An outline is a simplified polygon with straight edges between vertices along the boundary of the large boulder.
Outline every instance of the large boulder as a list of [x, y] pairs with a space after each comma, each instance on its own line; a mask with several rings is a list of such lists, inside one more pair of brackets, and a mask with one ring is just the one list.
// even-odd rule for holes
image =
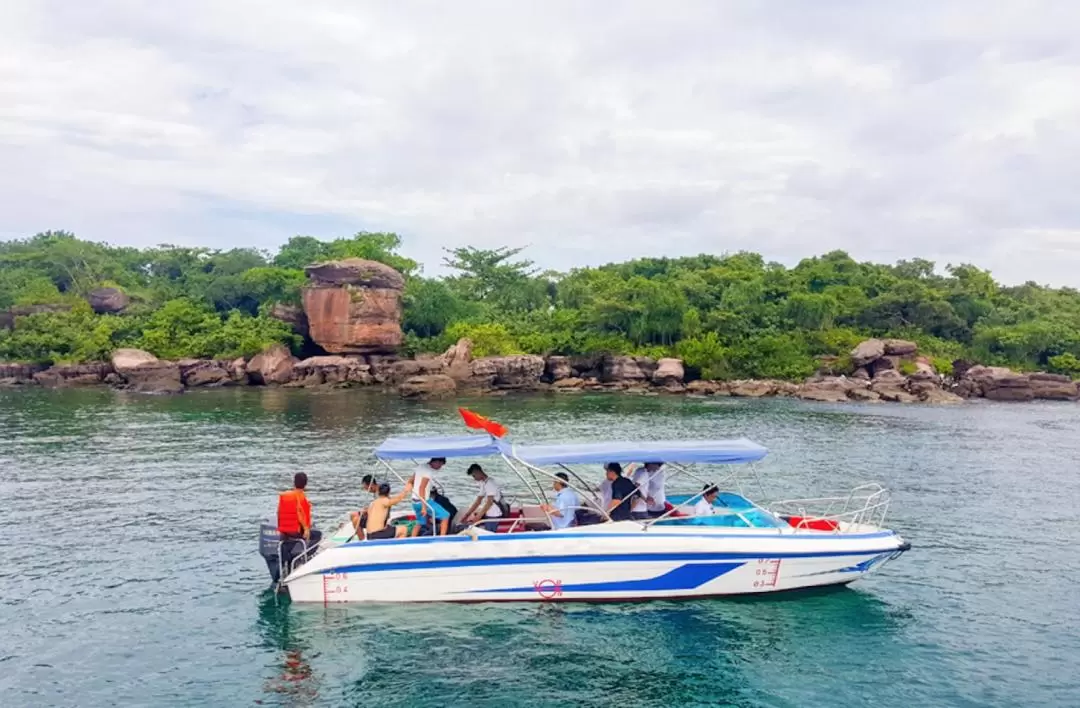
[[907, 380], [907, 387], [908, 391], [917, 396], [933, 391], [941, 390], [940, 384], [941, 384], [940, 378], [934, 373], [923, 370], [916, 370]]
[[292, 387], [310, 387], [323, 386], [346, 387], [357, 385], [365, 385], [373, 383], [373, 378], [370, 373], [370, 367], [362, 357], [331, 356], [310, 357], [294, 364], [292, 381], [285, 385]]
[[549, 382], [553, 383], [561, 380], [575, 378], [575, 372], [570, 357], [564, 356], [550, 356], [546, 358], [545, 367], [544, 379]]
[[456, 380], [461, 381], [467, 380], [471, 375], [471, 368], [473, 344], [472, 340], [468, 338], [461, 338], [443, 354], [442, 358], [447, 374]]
[[112, 367], [123, 381], [126, 389], [143, 393], [181, 393], [183, 389], [179, 365], [174, 362], [160, 360], [146, 351], [135, 349], [119, 349], [113, 352], [111, 359]]
[[56, 365], [34, 374], [33, 378], [35, 382], [45, 387], [54, 388], [99, 385], [103, 383], [108, 375], [113, 373], [113, 368], [110, 363], [96, 363], [69, 365]]
[[601, 365], [601, 382], [608, 383], [643, 382], [647, 380], [648, 376], [642, 369], [638, 359], [634, 357], [626, 356], [610, 355], [603, 357]]
[[1068, 376], [1046, 373], [1033, 373], [1029, 377], [1034, 398], [1049, 400], [1077, 400], [1079, 394], [1077, 384]]
[[87, 296], [87, 300], [94, 312], [100, 314], [113, 314], [122, 312], [127, 308], [130, 303], [130, 297], [121, 290], [117, 288], [109, 287], [94, 289]]
[[204, 387], [217, 387], [235, 384], [230, 369], [232, 362], [202, 359], [184, 359], [177, 362], [180, 370], [182, 382], [186, 388]]
[[652, 375], [652, 381], [655, 385], [662, 386], [670, 386], [673, 384], [681, 384], [685, 376], [684, 366], [681, 359], [671, 358], [662, 358], [657, 361], [657, 366]]
[[307, 317], [303, 309], [298, 306], [281, 303], [275, 303], [271, 308], [268, 315], [272, 318], [288, 324], [294, 333], [306, 338], [309, 333], [309, 327]]
[[471, 365], [472, 369], [471, 383], [486, 388], [507, 390], [512, 389], [530, 389], [538, 387], [545, 368], [545, 362], [542, 357], [533, 355], [515, 355], [517, 356], [489, 357], [474, 360]]
[[453, 395], [456, 390], [457, 385], [454, 379], [444, 374], [434, 374], [432, 375], [419, 375], [406, 378], [398, 387], [399, 394], [404, 398], [419, 399], [437, 398]]
[[298, 359], [292, 355], [289, 349], [281, 344], [277, 344], [252, 358], [248, 363], [246, 368], [249, 382], [256, 385], [285, 384], [292, 379], [293, 369]]
[[854, 366], [859, 367], [865, 366], [877, 360], [885, 355], [885, 343], [879, 339], [869, 339], [863, 341], [852, 350], [850, 355]]
[[965, 372], [965, 379], [975, 383], [980, 395], [990, 400], [1027, 402], [1034, 399], [1034, 393], [1030, 378], [1026, 375], [1018, 373], [1004, 367], [991, 367], [978, 365], [972, 367]]
[[400, 273], [387, 265], [366, 259], [351, 258], [344, 260], [315, 264], [304, 269], [311, 282], [302, 290], [303, 308], [308, 319], [309, 338], [329, 353], [342, 354], [392, 353], [400, 346], [402, 339], [401, 321], [402, 313], [401, 295], [404, 288], [404, 280]]
[[917, 344], [912, 341], [896, 339], [883, 339], [884, 355], [907, 357], [914, 354], [918, 349]]

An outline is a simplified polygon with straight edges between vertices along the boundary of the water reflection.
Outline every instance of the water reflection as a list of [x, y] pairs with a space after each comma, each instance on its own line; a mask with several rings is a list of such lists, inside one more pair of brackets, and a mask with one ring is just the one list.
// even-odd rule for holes
[[[906, 622], [905, 616], [869, 594], [845, 589], [757, 599], [590, 605], [583, 604], [455, 605], [448, 604], [324, 606], [294, 605], [265, 598], [260, 606], [260, 630], [280, 656], [267, 690], [310, 701], [323, 683], [335, 687], [335, 696], [321, 695], [320, 700], [399, 705], [401, 691], [422, 685], [426, 704], [452, 702], [480, 706], [506, 705], [512, 698], [505, 689], [513, 685], [513, 696], [530, 696], [531, 705], [685, 704], [707, 695], [722, 697], [725, 705], [760, 705], [763, 695], [755, 674], [812, 658], [820, 646], [858, 646], [873, 654], [878, 646], [895, 642]], [[771, 702], [784, 705], [779, 693]]]
[[[279, 653], [275, 668], [275, 675], [269, 678], [264, 685], [264, 692], [273, 695], [287, 697], [290, 705], [312, 705], [319, 694], [319, 681], [308, 660], [311, 653], [307, 651], [306, 642], [298, 638], [295, 628], [298, 616], [291, 612], [289, 598], [267, 589], [260, 595], [258, 618], [258, 627], [266, 645]], [[262, 699], [255, 703], [263, 703]]]

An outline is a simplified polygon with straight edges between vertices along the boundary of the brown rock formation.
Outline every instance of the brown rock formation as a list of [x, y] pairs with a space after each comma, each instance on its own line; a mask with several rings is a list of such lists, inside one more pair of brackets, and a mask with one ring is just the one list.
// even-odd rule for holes
[[100, 314], [113, 314], [123, 312], [130, 303], [130, 297], [118, 288], [106, 287], [93, 290], [87, 295], [87, 300], [94, 312]]
[[759, 398], [769, 396], [776, 395], [778, 390], [777, 386], [777, 382], [769, 380], [741, 380], [729, 382], [728, 389], [731, 396], [736, 397]]
[[657, 367], [652, 376], [652, 381], [655, 385], [669, 387], [673, 384], [682, 384], [685, 376], [685, 372], [682, 360], [673, 358], [662, 358], [657, 361]]
[[602, 358], [600, 380], [605, 383], [634, 382], [643, 382], [649, 377], [642, 369], [637, 358], [628, 356], [618, 356], [613, 355]]
[[556, 382], [565, 379], [576, 378], [574, 369], [571, 363], [570, 357], [562, 356], [549, 356], [546, 361], [544, 379], [549, 382]]
[[289, 325], [294, 333], [306, 338], [309, 336], [309, 328], [307, 316], [302, 308], [297, 306], [280, 303], [275, 303], [269, 311], [269, 316]]
[[730, 395], [728, 390], [723, 382], [700, 380], [689, 382], [686, 386], [686, 393], [693, 395]]
[[1077, 383], [1067, 376], [1047, 373], [1033, 373], [1029, 377], [1034, 398], [1048, 400], [1077, 400], [1079, 394]]
[[249, 382], [257, 385], [284, 384], [291, 380], [294, 366], [298, 361], [284, 345], [278, 344], [252, 358], [246, 367]]
[[235, 382], [230, 372], [231, 362], [201, 359], [184, 359], [177, 362], [180, 370], [181, 380], [184, 385], [189, 388], [202, 387], [217, 387], [234, 384]]
[[363, 358], [339, 356], [317, 356], [302, 360], [294, 365], [292, 381], [285, 385], [292, 387], [309, 387], [324, 386], [345, 387], [371, 384], [374, 380], [370, 372], [370, 367]]
[[470, 383], [481, 387], [505, 390], [510, 389], [533, 389], [539, 386], [541, 376], [545, 369], [545, 363], [542, 357], [531, 355], [480, 358], [472, 362], [472, 375]]
[[584, 387], [585, 381], [582, 379], [574, 377], [568, 377], [556, 380], [552, 383], [552, 387], [557, 390], [579, 390]]
[[447, 374], [456, 380], [461, 381], [467, 380], [471, 375], [471, 369], [473, 342], [467, 338], [461, 338], [443, 354], [442, 358]]
[[374, 261], [354, 258], [308, 266], [305, 270], [311, 283], [303, 289], [303, 308], [308, 320], [309, 338], [328, 352], [338, 354], [388, 353], [396, 351], [402, 340], [401, 319], [402, 313], [401, 296], [405, 283], [400, 273], [388, 266]]
[[111, 359], [113, 369], [124, 381], [128, 390], [145, 393], [181, 393], [183, 389], [179, 367], [175, 362], [161, 361], [146, 351], [135, 349], [119, 349], [113, 352]]
[[99, 385], [103, 383], [106, 376], [114, 372], [111, 363], [96, 363], [73, 365], [56, 365], [33, 375], [33, 381], [45, 387], [54, 388]]
[[899, 356], [903, 357], [912, 355], [917, 351], [918, 347], [916, 343], [908, 340], [892, 339], [883, 339], [884, 354], [891, 356]]
[[399, 394], [404, 398], [423, 399], [444, 397], [452, 395], [456, 390], [456, 383], [453, 378], [442, 374], [434, 374], [432, 375], [420, 375], [408, 377], [398, 387]]
[[869, 339], [862, 342], [853, 349], [850, 355], [854, 366], [859, 367], [865, 366], [877, 360], [885, 355], [885, 345], [883, 341], [878, 339]]
[[0, 363], [0, 386], [15, 386], [34, 384], [34, 375], [47, 369], [47, 365], [39, 364]]
[[1005, 401], [1030, 401], [1034, 399], [1034, 393], [1029, 377], [1004, 367], [990, 367], [978, 365], [972, 367], [965, 372], [965, 380], [973, 382], [975, 386], [963, 386], [964, 390], [970, 388], [978, 392], [976, 395], [980, 395], [990, 400]]

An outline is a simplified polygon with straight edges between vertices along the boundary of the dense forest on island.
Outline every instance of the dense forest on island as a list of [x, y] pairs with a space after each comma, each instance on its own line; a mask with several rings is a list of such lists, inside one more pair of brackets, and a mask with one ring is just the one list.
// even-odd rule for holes
[[[401, 239], [392, 233], [363, 233], [330, 242], [303, 235], [290, 239], [275, 255], [244, 247], [224, 250], [167, 246], [139, 249], [83, 241], [66, 232], [45, 232], [24, 240], [0, 242], [0, 312], [9, 312], [9, 327], [0, 327], [0, 360], [63, 363], [105, 360], [116, 347], [142, 348], [162, 358], [250, 356], [279, 341], [299, 350], [302, 343], [288, 325], [268, 316], [274, 303], [297, 304], [305, 281], [304, 266], [322, 260], [359, 257], [385, 262], [405, 275], [404, 322], [406, 354], [441, 351], [461, 336], [473, 339], [476, 355], [613, 353], [681, 357], [693, 377], [802, 379], [815, 371], [822, 356], [840, 357], [832, 366], [842, 371], [853, 346], [869, 335], [913, 339], [943, 372], [958, 358], [1025, 369], [1043, 369], [1080, 377], [1080, 291], [1036, 285], [1003, 286], [974, 265], [949, 265], [940, 271], [933, 262], [917, 259], [887, 265], [857, 262], [840, 250], [804, 260], [790, 268], [747, 252], [679, 258], [647, 258], [560, 273], [540, 270], [517, 249], [456, 248], [440, 255], [451, 276], [425, 277], [420, 264], [399, 254]], [[84, 298], [101, 286], [119, 288], [132, 299], [124, 314], [95, 314]]]

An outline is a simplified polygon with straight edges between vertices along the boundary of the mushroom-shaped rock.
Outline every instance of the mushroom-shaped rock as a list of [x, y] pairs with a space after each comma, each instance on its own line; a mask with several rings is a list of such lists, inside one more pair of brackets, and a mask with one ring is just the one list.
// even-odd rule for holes
[[883, 341], [878, 339], [869, 339], [863, 341], [853, 349], [850, 355], [854, 366], [859, 367], [865, 366], [877, 360], [885, 355], [885, 345]]
[[302, 293], [304, 311], [307, 317], [309, 338], [327, 351], [336, 354], [359, 354], [386, 353], [395, 351], [402, 341], [401, 319], [402, 315], [401, 295], [404, 288], [404, 277], [390, 266], [370, 260], [351, 258], [343, 260], [316, 264], [305, 269], [310, 281]]

